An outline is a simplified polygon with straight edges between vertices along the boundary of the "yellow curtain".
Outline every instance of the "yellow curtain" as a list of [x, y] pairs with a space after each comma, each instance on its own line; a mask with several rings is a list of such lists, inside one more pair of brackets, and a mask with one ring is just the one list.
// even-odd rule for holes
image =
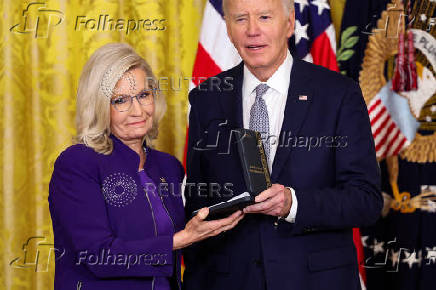
[[[59, 153], [71, 144], [71, 139], [74, 134], [75, 97], [81, 69], [88, 58], [98, 47], [110, 42], [128, 42], [149, 62], [157, 76], [161, 78], [161, 84], [168, 103], [168, 109], [160, 128], [160, 136], [156, 143], [156, 148], [170, 153], [182, 160], [185, 139], [188, 81], [183, 77], [190, 77], [197, 47], [200, 26], [205, 0], [117, 0], [97, 1], [85, 0], [19, 1], [5, 0], [0, 2], [0, 31], [2, 40], [0, 44], [0, 133], [1, 137], [0, 154], [0, 258], [0, 289], [53, 289], [54, 259], [53, 237], [47, 199], [49, 182], [55, 160]], [[111, 28], [109, 18], [114, 22]], [[103, 26], [105, 16], [107, 23]]]
[[335, 27], [336, 37], [337, 42], [338, 46], [337, 47], [339, 48], [340, 38], [342, 18], [346, 1], [347, 0], [330, 0], [331, 12], [331, 16], [334, 27]]

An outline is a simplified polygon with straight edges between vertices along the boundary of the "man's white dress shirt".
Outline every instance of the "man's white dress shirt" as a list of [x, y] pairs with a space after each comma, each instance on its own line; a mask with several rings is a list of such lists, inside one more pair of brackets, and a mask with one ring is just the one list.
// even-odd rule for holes
[[[263, 98], [267, 107], [270, 128], [269, 129], [270, 135], [268, 139], [270, 143], [270, 155], [268, 161], [269, 172], [272, 172], [272, 166], [279, 142], [279, 138], [284, 116], [284, 112], [286, 104], [290, 82], [290, 76], [293, 60], [289, 51], [287, 51], [287, 55], [285, 60], [271, 77], [266, 82], [269, 88], [262, 98]], [[242, 91], [243, 113], [243, 122], [244, 128], [249, 129], [250, 113], [251, 108], [255, 101], [256, 93], [255, 88], [262, 82], [255, 77], [244, 64], [244, 74]], [[290, 189], [292, 197], [292, 203], [289, 215], [284, 219], [287, 221], [293, 223], [296, 216], [298, 203], [296, 197], [294, 189], [287, 187]]]

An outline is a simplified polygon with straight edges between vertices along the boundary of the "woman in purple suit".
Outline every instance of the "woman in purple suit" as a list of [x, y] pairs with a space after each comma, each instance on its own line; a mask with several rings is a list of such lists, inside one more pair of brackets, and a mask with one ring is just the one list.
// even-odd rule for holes
[[172, 290], [181, 288], [181, 257], [179, 249], [234, 227], [244, 215], [238, 212], [227, 218], [215, 221], [204, 221], [209, 209], [205, 208], [185, 225], [185, 219], [180, 185], [184, 175], [183, 167], [175, 157], [151, 148], [152, 140], [157, 137], [158, 122], [163, 115], [166, 107], [165, 101], [156, 88], [152, 87], [150, 81], [154, 76], [149, 66], [128, 44], [107, 44], [97, 50], [86, 63], [80, 78], [77, 97], [77, 112], [76, 121], [77, 131], [76, 144], [63, 151], [56, 161], [50, 185], [49, 202], [53, 226], [56, 251], [55, 289], [127, 289]]

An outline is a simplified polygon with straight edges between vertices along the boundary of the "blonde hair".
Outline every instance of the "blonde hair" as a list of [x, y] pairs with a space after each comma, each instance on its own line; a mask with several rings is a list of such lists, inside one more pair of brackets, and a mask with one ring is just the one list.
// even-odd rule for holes
[[[83, 144], [94, 149], [95, 151], [106, 155], [111, 154], [113, 147], [112, 141], [109, 135], [111, 134], [110, 125], [110, 96], [108, 92], [112, 92], [116, 84], [125, 72], [138, 68], [143, 70], [146, 74], [147, 80], [156, 79], [148, 63], [140, 56], [135, 51], [131, 46], [125, 43], [111, 43], [103, 46], [96, 50], [91, 56], [83, 68], [79, 81], [77, 94], [76, 115], [76, 124], [77, 134], [73, 142]], [[166, 110], [166, 103], [164, 98], [157, 89], [154, 101], [155, 105], [152, 128], [147, 133], [144, 137], [147, 146], [152, 146], [152, 140], [157, 138], [158, 132], [158, 124]]]
[[[285, 11], [285, 13], [288, 17], [291, 10], [292, 12], [294, 9], [294, 0], [281, 0]], [[228, 0], [223, 0], [222, 3], [222, 7], [224, 14], [226, 14], [227, 6], [227, 4]]]

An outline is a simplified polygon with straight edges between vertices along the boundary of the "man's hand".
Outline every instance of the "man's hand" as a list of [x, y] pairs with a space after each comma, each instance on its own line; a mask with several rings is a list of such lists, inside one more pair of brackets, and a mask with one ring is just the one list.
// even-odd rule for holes
[[256, 204], [249, 206], [244, 209], [244, 213], [262, 213], [268, 215], [274, 216], [285, 217], [289, 215], [290, 210], [292, 203], [292, 198], [291, 191], [287, 188], [282, 185], [278, 184], [273, 184], [270, 188], [262, 192], [255, 198]]

